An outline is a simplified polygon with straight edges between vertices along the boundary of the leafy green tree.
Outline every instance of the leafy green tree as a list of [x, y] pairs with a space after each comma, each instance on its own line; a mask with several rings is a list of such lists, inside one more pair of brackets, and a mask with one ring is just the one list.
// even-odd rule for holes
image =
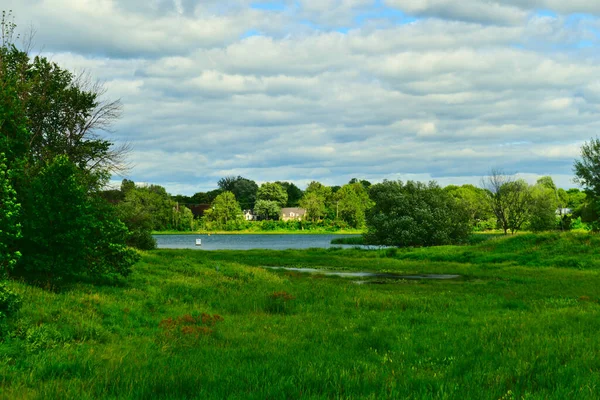
[[280, 207], [285, 207], [288, 198], [286, 190], [278, 183], [270, 183], [268, 182], [263, 184], [258, 188], [257, 197], [258, 200], [265, 200], [274, 201], [278, 203]]
[[196, 204], [211, 204], [216, 198], [219, 195], [223, 192], [221, 189], [217, 189], [207, 192], [200, 192], [196, 193], [192, 196], [191, 197], [191, 203]]
[[271, 220], [271, 219], [275, 220], [279, 218], [281, 212], [281, 208], [279, 204], [275, 201], [269, 200], [257, 200], [255, 205], [254, 212], [259, 218], [267, 220]]
[[538, 183], [530, 188], [531, 203], [528, 221], [529, 229], [535, 232], [552, 230], [556, 229], [558, 218], [557, 220], [556, 209], [558, 208], [558, 204], [556, 188], [538, 180]]
[[76, 76], [43, 57], [30, 58], [28, 54], [18, 49], [4, 36], [0, 52], [0, 153], [6, 153], [10, 184], [16, 192], [17, 202], [21, 204], [22, 238], [16, 243], [22, 255], [11, 274], [33, 279], [59, 279], [83, 275], [94, 276], [117, 273], [125, 276], [137, 258], [137, 254], [126, 248], [127, 230], [117, 218], [112, 207], [102, 200], [99, 193], [113, 171], [121, 168], [125, 149], [116, 147], [101, 135], [101, 131], [109, 129], [112, 121], [119, 116], [120, 102], [104, 100], [102, 87], [80, 76]]
[[10, 181], [4, 153], [0, 153], [0, 279], [5, 278], [9, 272], [14, 268], [21, 254], [18, 250], [18, 240], [21, 236], [20, 211], [20, 205], [17, 201], [16, 192], [12, 187]]
[[589, 220], [592, 224], [592, 229], [596, 231], [600, 230], [600, 138], [593, 138], [588, 142], [584, 143], [581, 148], [581, 159], [575, 161], [574, 166], [575, 177], [574, 181], [583, 187], [588, 197], [588, 204], [583, 211], [582, 216]]
[[294, 184], [290, 182], [284, 182], [278, 181], [274, 182], [282, 186], [286, 190], [288, 197], [286, 207], [297, 207], [303, 195], [303, 191]]
[[593, 138], [588, 142], [584, 143], [581, 148], [581, 160], [576, 160], [574, 164], [575, 182], [581, 186], [596, 199], [600, 198], [600, 138]]
[[[331, 213], [331, 201], [333, 197], [333, 193], [330, 187], [325, 186], [318, 182], [312, 181], [308, 186], [304, 193], [304, 195], [300, 202], [300, 206], [306, 210], [308, 216], [307, 218], [314, 222], [319, 220]], [[333, 211], [334, 215], [335, 217], [335, 211]]]
[[58, 156], [38, 173], [33, 179], [25, 207], [27, 218], [23, 223], [22, 257], [14, 271], [15, 275], [43, 281], [53, 281], [85, 275], [94, 277], [115, 273], [126, 276], [130, 273], [131, 266], [139, 257], [135, 252], [127, 248], [125, 244], [128, 232], [124, 224], [117, 219], [113, 208], [98, 197], [90, 194], [87, 187], [87, 176], [65, 156]]
[[524, 180], [516, 180], [508, 176], [497, 170], [493, 170], [484, 183], [487, 187], [489, 204], [495, 216], [499, 225], [503, 229], [505, 236], [510, 229], [513, 234], [520, 230], [529, 218], [532, 204], [531, 193], [529, 186]]
[[340, 190], [335, 193], [334, 197], [336, 204], [336, 213], [340, 219], [347, 223], [351, 228], [363, 228], [365, 225], [365, 212], [372, 206], [372, 202], [369, 197], [368, 193], [364, 186], [359, 181], [342, 186]]
[[472, 226], [468, 212], [459, 202], [434, 182], [427, 184], [409, 181], [404, 184], [400, 181], [384, 181], [383, 183], [372, 185], [369, 192], [371, 199], [376, 203], [367, 213], [367, 226], [368, 230], [365, 236], [367, 242], [375, 244], [393, 246], [427, 246], [451, 244], [465, 242], [471, 232]]
[[477, 229], [495, 229], [496, 221], [489, 204], [488, 199], [488, 194], [485, 190], [469, 184], [466, 184], [461, 186], [451, 185], [447, 186], [443, 189], [460, 202], [470, 215], [473, 226]]
[[210, 209], [205, 212], [205, 220], [214, 224], [215, 228], [229, 230], [233, 228], [243, 220], [242, 211], [239, 204], [236, 199], [234, 193], [226, 191], [216, 197], [212, 204]]
[[222, 191], [229, 191], [233, 193], [243, 209], [253, 209], [257, 198], [258, 185], [254, 181], [238, 176], [236, 177], [226, 177], [219, 180], [218, 185]]

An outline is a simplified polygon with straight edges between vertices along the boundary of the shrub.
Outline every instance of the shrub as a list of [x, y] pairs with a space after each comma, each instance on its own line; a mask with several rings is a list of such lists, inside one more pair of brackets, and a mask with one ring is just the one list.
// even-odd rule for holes
[[22, 301], [20, 296], [8, 287], [7, 282], [0, 282], [0, 338], [6, 335], [8, 331], [7, 322], [7, 318], [17, 312], [21, 306]]
[[453, 244], [466, 242], [472, 229], [470, 217], [464, 206], [434, 182], [427, 184], [409, 181], [405, 184], [399, 181], [385, 181], [370, 187], [370, 194], [375, 206], [367, 213], [367, 225], [368, 231], [365, 235], [365, 240], [369, 243], [391, 246], [427, 246]]
[[124, 224], [118, 220], [114, 208], [97, 196], [89, 193], [86, 184], [86, 178], [66, 156], [59, 156], [43, 169], [31, 182], [27, 196], [25, 211], [26, 218], [23, 223], [22, 256], [14, 270], [14, 274], [36, 282], [58, 281], [79, 276], [97, 277], [114, 274], [126, 276], [130, 273], [131, 266], [140, 258], [135, 251], [127, 248], [126, 243], [128, 232]]

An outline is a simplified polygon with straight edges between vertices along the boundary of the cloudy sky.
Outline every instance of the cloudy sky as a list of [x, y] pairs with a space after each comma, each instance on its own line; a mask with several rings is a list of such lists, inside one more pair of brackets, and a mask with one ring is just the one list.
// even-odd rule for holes
[[106, 83], [109, 98], [122, 98], [124, 117], [116, 124], [113, 139], [132, 143], [130, 179], [164, 185], [170, 193], [190, 194], [215, 188], [218, 178], [237, 174], [260, 182], [288, 179], [303, 187], [314, 179], [330, 185], [346, 183], [352, 176], [376, 182], [386, 179], [436, 180], [442, 184], [476, 183], [494, 167], [532, 180], [550, 174], [561, 187], [572, 187], [572, 165], [582, 143], [600, 133], [600, 0], [308, 0], [2, 0], [2, 9], [12, 9], [20, 29], [36, 28], [36, 49], [68, 69], [88, 72]]

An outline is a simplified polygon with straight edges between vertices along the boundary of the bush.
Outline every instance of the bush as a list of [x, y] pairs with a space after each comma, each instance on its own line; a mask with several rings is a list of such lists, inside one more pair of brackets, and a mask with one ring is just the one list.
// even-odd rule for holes
[[14, 274], [36, 282], [58, 281], [79, 276], [97, 277], [115, 274], [126, 276], [130, 273], [130, 268], [139, 258], [138, 254], [126, 246], [128, 231], [125, 225], [117, 218], [115, 209], [99, 197], [89, 193], [86, 184], [86, 179], [72, 162], [65, 156], [59, 156], [34, 177], [28, 189], [23, 228], [22, 251], [23, 255], [14, 269]]
[[0, 282], [0, 339], [6, 334], [8, 330], [7, 325], [7, 318], [14, 314], [20, 309], [22, 301], [20, 296], [13, 291], [8, 286], [6, 282]]
[[368, 243], [391, 246], [430, 246], [462, 243], [466, 242], [472, 230], [471, 219], [465, 207], [459, 202], [433, 182], [427, 184], [409, 181], [405, 184], [399, 181], [385, 181], [382, 183], [371, 186], [370, 191], [371, 199], [375, 202], [375, 206], [367, 213], [367, 225], [368, 231], [365, 235], [365, 239]]

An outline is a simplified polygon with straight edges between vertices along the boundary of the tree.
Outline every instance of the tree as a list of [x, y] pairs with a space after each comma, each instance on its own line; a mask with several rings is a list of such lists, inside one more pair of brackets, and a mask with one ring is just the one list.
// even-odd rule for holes
[[257, 194], [257, 200], [265, 200], [274, 201], [278, 203], [280, 207], [285, 207], [288, 198], [286, 190], [278, 183], [271, 183], [267, 182], [262, 184], [259, 188]]
[[427, 184], [409, 181], [404, 184], [400, 181], [386, 181], [371, 186], [369, 193], [375, 204], [367, 213], [367, 231], [365, 238], [367, 242], [375, 244], [393, 246], [428, 246], [461, 243], [467, 239], [472, 229], [468, 211], [457, 201], [434, 182]]
[[[12, 273], [31, 279], [58, 279], [83, 275], [92, 276], [115, 274], [127, 275], [131, 266], [137, 259], [137, 254], [126, 248], [127, 229], [117, 218], [113, 208], [100, 198], [100, 190], [109, 178], [112, 171], [122, 169], [126, 147], [116, 147], [101, 135], [101, 131], [109, 131], [111, 122], [119, 116], [120, 102], [104, 100], [104, 88], [83, 76], [76, 76], [43, 57], [30, 58], [27, 53], [18, 49], [4, 32], [6, 25], [3, 19], [3, 39], [0, 53], [0, 153], [5, 153], [10, 186], [15, 190], [17, 202], [21, 204], [22, 237], [17, 242], [17, 248], [22, 254]], [[14, 30], [14, 25], [9, 25], [9, 31]]]
[[514, 234], [521, 229], [524, 223], [528, 220], [531, 206], [531, 193], [529, 189], [529, 185], [523, 180], [517, 180], [504, 174], [498, 170], [492, 170], [489, 176], [484, 180], [484, 184], [488, 192], [488, 200], [491, 208], [497, 219], [498, 223], [503, 230], [505, 235], [510, 231]]
[[575, 177], [574, 181], [583, 187], [589, 199], [589, 205], [584, 209], [587, 218], [592, 224], [592, 229], [596, 231], [600, 230], [600, 138], [593, 138], [588, 142], [584, 143], [581, 148], [581, 160], [576, 160], [574, 164], [574, 169]]
[[488, 201], [488, 194], [485, 190], [469, 184], [466, 184], [461, 186], [449, 185], [443, 189], [452, 196], [465, 207], [469, 214], [474, 228], [481, 230], [482, 229], [495, 229], [496, 222]]
[[270, 220], [271, 219], [278, 219], [281, 212], [281, 208], [276, 201], [268, 200], [257, 200], [255, 205], [254, 212], [258, 216], [262, 219]]
[[576, 178], [574, 180], [596, 199], [600, 198], [600, 138], [592, 138], [589, 143], [587, 142], [582, 145], [581, 150], [581, 160], [576, 160], [574, 164], [574, 170]]
[[239, 204], [235, 198], [235, 195], [231, 192], [226, 191], [216, 197], [212, 204], [210, 209], [205, 212], [205, 217], [208, 222], [214, 223], [215, 227], [221, 229], [230, 230], [242, 220], [242, 211]]
[[557, 219], [556, 210], [558, 206], [557, 194], [553, 185], [548, 185], [548, 181], [541, 181], [539, 179], [537, 184], [530, 188], [531, 201], [530, 210], [530, 214], [528, 220], [529, 229], [535, 232], [546, 231], [555, 229], [557, 225]]
[[221, 189], [217, 189], [207, 192], [199, 192], [194, 194], [191, 198], [191, 202], [195, 204], [211, 204], [216, 198], [219, 195], [223, 192]]
[[12, 187], [10, 181], [4, 153], [0, 153], [0, 236], [0, 280], [6, 277], [9, 272], [14, 268], [21, 254], [18, 250], [18, 240], [21, 236], [20, 211], [20, 205], [17, 201], [16, 192]]
[[350, 227], [357, 228], [363, 228], [365, 225], [365, 213], [372, 205], [372, 204], [367, 191], [363, 185], [359, 182], [355, 182], [342, 186], [340, 190], [336, 192], [334, 196], [336, 203], [336, 213], [340, 219], [347, 223]]
[[308, 186], [304, 193], [304, 195], [300, 202], [300, 206], [306, 210], [309, 219], [310, 219], [314, 222], [326, 216], [331, 209], [328, 207], [331, 202], [333, 195], [331, 188], [325, 186], [318, 182], [312, 181]]
[[117, 219], [113, 208], [100, 198], [88, 192], [86, 175], [64, 155], [55, 158], [34, 177], [24, 208], [27, 216], [23, 223], [22, 256], [14, 271], [15, 275], [38, 281], [53, 281], [85, 275], [95, 277], [115, 272], [126, 277], [130, 272], [131, 265], [140, 258], [134, 251], [127, 248], [125, 243], [128, 233], [126, 226]]
[[241, 207], [245, 209], [253, 209], [256, 201], [258, 186], [254, 181], [238, 176], [236, 177], [226, 177], [219, 180], [218, 185], [222, 191], [229, 191], [234, 194]]
[[288, 196], [287, 201], [286, 207], [296, 207], [298, 206], [303, 194], [302, 190], [295, 185], [294, 183], [277, 181], [276, 183], [282, 186], [286, 191]]

